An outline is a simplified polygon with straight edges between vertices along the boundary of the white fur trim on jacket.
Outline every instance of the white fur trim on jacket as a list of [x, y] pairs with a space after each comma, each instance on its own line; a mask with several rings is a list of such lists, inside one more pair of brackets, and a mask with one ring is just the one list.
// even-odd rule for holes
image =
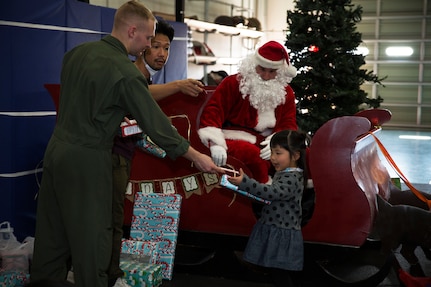
[[275, 127], [276, 121], [275, 114], [274, 110], [270, 109], [272, 110], [262, 111], [258, 111], [258, 122], [255, 128], [257, 131], [262, 132], [266, 129]]
[[202, 128], [197, 131], [202, 143], [206, 146], [209, 147], [211, 141], [213, 145], [214, 144], [219, 145], [223, 147], [227, 150], [227, 147], [224, 135], [221, 129], [219, 128], [209, 126], [209, 127]]
[[223, 132], [225, 139], [236, 140], [243, 140], [253, 144], [255, 144], [257, 139], [255, 138], [257, 137], [245, 131], [237, 130], [223, 130]]

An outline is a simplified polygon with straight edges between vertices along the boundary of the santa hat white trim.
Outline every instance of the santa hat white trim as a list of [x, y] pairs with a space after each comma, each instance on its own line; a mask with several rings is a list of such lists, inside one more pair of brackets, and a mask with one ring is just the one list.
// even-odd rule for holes
[[287, 66], [290, 64], [289, 60], [289, 56], [284, 46], [279, 43], [275, 41], [269, 41], [257, 49], [255, 53], [256, 57], [256, 62], [261, 66], [265, 68], [275, 69], [279, 69], [283, 66], [286, 61]]
[[224, 135], [221, 129], [220, 128], [212, 127], [204, 127], [206, 128], [202, 128], [197, 131], [202, 143], [206, 146], [208, 147], [210, 146], [210, 142], [213, 144], [219, 145], [223, 147], [227, 150], [227, 147]]
[[278, 69], [282, 67], [284, 64], [285, 60], [283, 57], [281, 60], [275, 61], [269, 60], [263, 57], [257, 52], [255, 54], [256, 59], [256, 63], [261, 66], [265, 68]]
[[297, 70], [293, 65], [286, 63], [286, 65], [284, 60], [285, 59], [283, 59], [279, 61], [272, 61], [265, 58], [261, 56], [256, 52], [255, 55], [255, 60], [256, 64], [261, 66], [265, 68], [277, 69], [277, 70], [281, 68], [285, 69], [287, 76], [294, 78], [297, 74]]
[[241, 140], [246, 141], [252, 144], [255, 144], [257, 139], [255, 138], [257, 137], [245, 131], [237, 130], [223, 130], [223, 133], [226, 139], [235, 140]]

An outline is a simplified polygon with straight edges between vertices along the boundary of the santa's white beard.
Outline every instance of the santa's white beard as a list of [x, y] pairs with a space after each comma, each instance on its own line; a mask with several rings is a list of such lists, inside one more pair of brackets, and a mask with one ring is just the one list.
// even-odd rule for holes
[[284, 104], [285, 100], [286, 92], [285, 87], [287, 84], [286, 80], [282, 81], [278, 78], [266, 81], [262, 80], [260, 76], [256, 73], [255, 69], [251, 69], [247, 74], [241, 74], [240, 83], [240, 90], [242, 94], [243, 98], [249, 97], [249, 100], [252, 106], [260, 112], [264, 112], [266, 111], [273, 110], [281, 104]]

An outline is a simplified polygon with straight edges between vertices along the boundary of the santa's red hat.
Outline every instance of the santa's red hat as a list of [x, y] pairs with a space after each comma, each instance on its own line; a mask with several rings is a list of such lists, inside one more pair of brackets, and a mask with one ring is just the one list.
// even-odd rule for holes
[[275, 41], [269, 41], [259, 48], [258, 49], [255, 54], [256, 63], [261, 66], [265, 68], [272, 69], [278, 69], [286, 65], [290, 75], [295, 76], [296, 74], [296, 68], [291, 65], [290, 63], [288, 54], [285, 48], [279, 43]]

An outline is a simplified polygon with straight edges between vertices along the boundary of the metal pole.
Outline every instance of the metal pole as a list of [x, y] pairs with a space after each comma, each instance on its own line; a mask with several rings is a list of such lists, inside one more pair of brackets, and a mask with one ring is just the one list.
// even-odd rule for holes
[[185, 0], [176, 0], [175, 4], [176, 18], [176, 22], [184, 22], [184, 14], [185, 4]]

